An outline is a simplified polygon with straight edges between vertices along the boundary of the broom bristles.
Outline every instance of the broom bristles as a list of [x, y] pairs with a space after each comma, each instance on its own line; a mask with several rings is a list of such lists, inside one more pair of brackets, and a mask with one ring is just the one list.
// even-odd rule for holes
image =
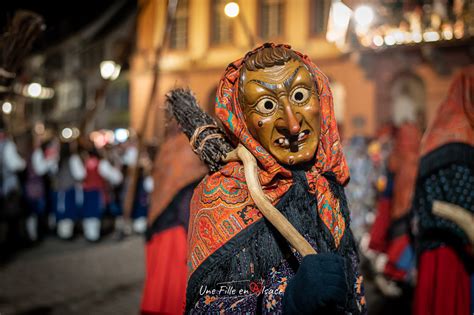
[[[195, 97], [189, 89], [178, 88], [171, 91], [167, 94], [167, 105], [170, 112], [175, 118], [181, 129], [190, 140], [194, 136], [194, 150], [201, 160], [206, 163], [212, 172], [217, 171], [222, 165], [222, 157], [234, 149], [226, 138], [224, 133], [217, 125], [216, 121], [209, 115], [204, 112], [199, 106]], [[206, 128], [198, 135], [193, 135], [197, 129], [207, 125], [213, 125], [217, 127], [213, 128]]]
[[3, 85], [8, 85], [5, 83], [9, 83], [23, 61], [26, 55], [30, 52], [33, 42], [44, 29], [45, 27], [42, 16], [30, 11], [21, 10], [16, 12], [13, 18], [0, 38], [0, 67], [5, 72], [13, 74], [9, 75], [0, 76], [0, 84], [3, 80]]

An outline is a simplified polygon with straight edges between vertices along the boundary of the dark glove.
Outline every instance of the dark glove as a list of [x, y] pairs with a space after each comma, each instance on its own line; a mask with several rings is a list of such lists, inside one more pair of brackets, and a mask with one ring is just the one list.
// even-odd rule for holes
[[315, 255], [309, 255], [304, 258], [295, 276], [289, 282], [284, 295], [283, 304], [283, 310], [284, 314], [290, 314], [339, 313], [345, 307], [348, 290], [345, 273], [345, 262], [343, 257], [339, 255], [331, 253], [323, 253]]

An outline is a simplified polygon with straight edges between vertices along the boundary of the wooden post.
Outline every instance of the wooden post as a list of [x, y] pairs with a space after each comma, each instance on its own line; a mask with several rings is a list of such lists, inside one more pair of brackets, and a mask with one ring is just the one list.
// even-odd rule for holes
[[152, 88], [143, 117], [143, 120], [137, 133], [138, 142], [137, 147], [137, 159], [134, 166], [129, 167], [127, 176], [129, 180], [123, 207], [123, 216], [127, 225], [130, 220], [133, 208], [133, 203], [135, 198], [136, 190], [139, 174], [139, 165], [141, 153], [143, 150], [145, 142], [145, 133], [148, 126], [150, 113], [152, 113], [156, 103], [155, 101], [157, 96], [158, 91], [160, 70], [159, 66], [163, 50], [165, 49], [168, 42], [169, 36], [176, 11], [178, 0], [169, 0], [164, 32], [161, 43], [155, 51], [153, 73]]

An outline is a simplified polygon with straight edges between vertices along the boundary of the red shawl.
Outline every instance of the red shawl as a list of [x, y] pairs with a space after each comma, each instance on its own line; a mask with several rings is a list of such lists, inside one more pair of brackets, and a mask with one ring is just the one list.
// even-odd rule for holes
[[[188, 241], [189, 245], [188, 258], [189, 276], [213, 253], [239, 233], [263, 217], [250, 197], [241, 163], [233, 162], [225, 165], [221, 170], [206, 177], [196, 189], [192, 201]], [[316, 211], [330, 231], [337, 247], [345, 231], [346, 225], [338, 201], [329, 190], [329, 183], [322, 173], [333, 172], [339, 184], [344, 185], [348, 182], [349, 172], [342, 150], [333, 109], [333, 100], [327, 77], [312, 63], [308, 57], [297, 52], [303, 62], [311, 72], [319, 94], [321, 110], [321, 133], [314, 166], [306, 174], [311, 193], [317, 198], [318, 204]], [[278, 163], [252, 136], [247, 128], [243, 114], [238, 101], [239, 81], [240, 71], [243, 65], [243, 59], [239, 59], [228, 66], [217, 90], [216, 105], [216, 113], [234, 144], [241, 143], [255, 156], [259, 164], [259, 178], [267, 197], [275, 205], [293, 184], [291, 172]]]

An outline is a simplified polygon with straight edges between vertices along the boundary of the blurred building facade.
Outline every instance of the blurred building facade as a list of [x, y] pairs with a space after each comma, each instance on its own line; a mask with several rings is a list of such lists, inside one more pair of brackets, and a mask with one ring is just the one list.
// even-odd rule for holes
[[[214, 92], [225, 67], [231, 62], [239, 58], [256, 45], [269, 41], [289, 44], [295, 49], [309, 55], [331, 80], [337, 116], [345, 137], [356, 135], [373, 135], [379, 126], [391, 120], [396, 113], [397, 96], [407, 92], [415, 107], [414, 112], [425, 122], [431, 118], [437, 106], [447, 93], [452, 74], [458, 67], [472, 62], [472, 40], [444, 42], [438, 50], [439, 43], [417, 43], [394, 47], [365, 47], [361, 45], [353, 45], [345, 50], [326, 40], [326, 34], [331, 0], [239, 0], [240, 12], [239, 17], [231, 18], [224, 14], [225, 0], [180, 0], [171, 32], [169, 44], [160, 61], [159, 98], [157, 102], [162, 109], [166, 92], [175, 87], [183, 86], [192, 88], [204, 108], [210, 110], [214, 103]], [[151, 83], [154, 52], [161, 43], [166, 13], [167, 0], [153, 1], [138, 1], [142, 7], [137, 26], [137, 49], [131, 60], [130, 84], [131, 126], [136, 127], [143, 123], [144, 111], [149, 95]], [[166, 119], [161, 109], [152, 117], [148, 134], [162, 135]], [[363, 1], [343, 1], [351, 8], [357, 7]], [[384, 5], [384, 1], [374, 1], [380, 5]]]
[[[354, 117], [363, 117], [366, 122], [362, 131], [369, 134], [375, 129], [373, 110], [374, 83], [366, 79], [363, 69], [347, 54], [343, 54], [338, 48], [325, 40], [326, 27], [330, 1], [311, 1], [307, 0], [285, 1], [264, 1], [244, 0], [240, 1], [240, 13], [247, 24], [252, 36], [247, 34], [240, 18], [230, 18], [224, 14], [224, 5], [229, 1], [209, 0], [180, 0], [178, 6], [177, 17], [171, 33], [170, 46], [164, 54], [160, 64], [161, 72], [159, 86], [160, 90], [158, 104], [163, 107], [165, 93], [174, 87], [181, 86], [190, 87], [196, 94], [203, 107], [209, 110], [214, 105], [215, 89], [227, 65], [242, 56], [256, 45], [269, 41], [290, 44], [293, 48], [309, 55], [318, 66], [333, 80], [340, 83], [341, 95], [340, 99], [345, 100], [345, 104], [341, 104], [344, 121], [349, 121]], [[142, 123], [144, 109], [149, 94], [152, 74], [150, 65], [153, 64], [153, 52], [162, 40], [167, 0], [148, 2], [142, 1], [143, 8], [138, 20], [137, 35], [137, 52], [132, 58], [130, 75], [131, 99], [131, 126], [136, 127]], [[154, 131], [160, 134], [163, 127], [164, 118], [160, 110], [160, 117], [151, 117]], [[256, 37], [254, 45], [250, 45], [250, 37]], [[350, 134], [354, 132], [348, 126]]]
[[[15, 96], [13, 100], [13, 109], [6, 119], [13, 134], [19, 134], [35, 126], [35, 130], [39, 135], [50, 126], [61, 135], [62, 128], [72, 128], [77, 131], [87, 122], [87, 131], [103, 128], [127, 127], [129, 123], [129, 106], [128, 56], [134, 43], [136, 10], [136, 2], [132, 0], [123, 0], [104, 4], [105, 11], [95, 13], [94, 18], [75, 24], [64, 21], [70, 15], [74, 14], [73, 9], [62, 16], [53, 14], [46, 6], [38, 13], [45, 14], [46, 34], [37, 41], [41, 44], [26, 61], [20, 76], [15, 82]], [[122, 74], [114, 81], [105, 82], [100, 73], [101, 61], [117, 59], [119, 54], [127, 50], [125, 62], [122, 66]], [[97, 101], [97, 94], [105, 92], [96, 114], [90, 119], [88, 113]], [[27, 89], [32, 83], [40, 85], [38, 95], [31, 94]], [[55, 37], [50, 34], [56, 34], [62, 26], [62, 34]], [[46, 97], [42, 96], [45, 90], [52, 92]]]
[[[406, 48], [396, 47], [379, 47], [375, 49], [356, 44], [345, 49], [325, 40], [331, 4], [331, 0], [239, 0], [240, 12], [239, 17], [231, 18], [224, 14], [225, 0], [180, 0], [171, 33], [170, 42], [160, 61], [159, 98], [157, 102], [160, 109], [150, 117], [151, 121], [147, 135], [162, 135], [166, 119], [162, 109], [166, 92], [175, 87], [190, 87], [196, 94], [202, 106], [208, 110], [214, 105], [215, 89], [226, 66], [257, 45], [268, 41], [289, 44], [295, 49], [309, 55], [331, 80], [337, 116], [346, 138], [356, 135], [373, 135], [379, 126], [393, 119], [398, 94], [407, 92], [415, 104], [415, 114], [423, 116], [422, 121], [429, 121], [440, 101], [446, 95], [451, 77], [457, 68], [472, 61], [472, 52], [465, 51], [463, 57], [449, 67], [449, 71], [439, 71], [439, 63], [431, 55], [439, 50], [431, 47], [437, 43], [417, 43]], [[131, 126], [135, 128], [143, 124], [144, 110], [151, 90], [154, 51], [162, 42], [167, 0], [149, 1], [138, 1], [142, 8], [137, 23], [137, 49], [131, 59], [130, 84]], [[445, 64], [457, 55], [448, 53], [439, 61]], [[363, 1], [343, 1], [353, 9]], [[451, 53], [453, 44], [448, 43], [444, 49]], [[472, 47], [472, 41], [468, 41], [460, 48]], [[384, 1], [375, 1], [382, 5]]]

